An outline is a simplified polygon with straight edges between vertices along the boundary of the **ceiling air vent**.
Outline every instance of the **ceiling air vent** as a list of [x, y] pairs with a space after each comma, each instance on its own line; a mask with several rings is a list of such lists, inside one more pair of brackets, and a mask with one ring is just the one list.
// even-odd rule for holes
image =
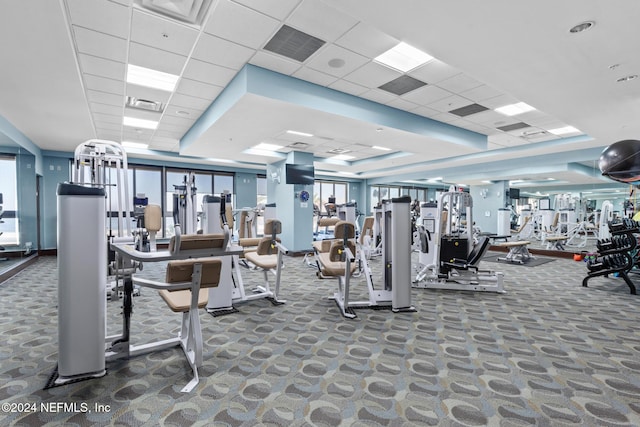
[[346, 149], [337, 148], [327, 151], [327, 153], [334, 154], [344, 154], [349, 152], [352, 150]]
[[488, 108], [479, 104], [474, 103], [466, 106], [449, 111], [449, 113], [462, 117], [468, 116], [472, 114], [478, 113], [483, 111], [488, 110]]
[[427, 83], [421, 81], [407, 75], [403, 75], [393, 80], [388, 82], [378, 88], [399, 96], [412, 91], [418, 88], [426, 85]]
[[264, 49], [300, 62], [303, 62], [326, 43], [322, 40], [300, 31], [286, 25], [283, 25], [274, 36], [264, 47]]
[[530, 125], [526, 123], [522, 122], [512, 124], [508, 125], [499, 127], [497, 127], [497, 129], [505, 132], [508, 132], [523, 128], [530, 127]]
[[143, 9], [148, 10], [163, 16], [183, 22], [200, 26], [204, 19], [211, 4], [211, 0], [134, 0], [135, 5]]
[[133, 97], [127, 96], [126, 101], [126, 107], [155, 112], [162, 112], [163, 108], [162, 103], [150, 100], [140, 99]]

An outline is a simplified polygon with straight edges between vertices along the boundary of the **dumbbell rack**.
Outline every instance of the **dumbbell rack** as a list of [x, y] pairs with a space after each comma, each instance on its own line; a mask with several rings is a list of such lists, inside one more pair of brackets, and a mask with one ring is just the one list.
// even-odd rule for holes
[[640, 232], [640, 223], [626, 219], [621, 222], [609, 222], [609, 227], [612, 237], [609, 239], [602, 239], [597, 241], [598, 255], [595, 260], [591, 260], [586, 264], [589, 271], [588, 275], [583, 279], [582, 286], [587, 287], [588, 280], [593, 277], [604, 276], [617, 273], [619, 277], [622, 277], [630, 289], [630, 293], [636, 295], [636, 287], [627, 274], [633, 268], [636, 263], [636, 249], [638, 245], [635, 234]]

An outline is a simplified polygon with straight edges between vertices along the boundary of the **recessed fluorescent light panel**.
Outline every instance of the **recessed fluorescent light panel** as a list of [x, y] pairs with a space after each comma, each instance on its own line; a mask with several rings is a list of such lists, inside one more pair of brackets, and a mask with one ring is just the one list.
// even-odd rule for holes
[[132, 127], [137, 128], [150, 129], [154, 130], [158, 127], [158, 122], [156, 121], [149, 120], [130, 117], [123, 117], [123, 125]]
[[356, 157], [344, 154], [340, 154], [336, 155], [329, 158], [335, 160], [340, 160], [344, 161], [353, 159]]
[[535, 110], [535, 108], [523, 102], [512, 104], [497, 108], [493, 111], [503, 114], [507, 116], [513, 116]]
[[372, 148], [377, 150], [384, 151], [391, 151], [391, 149], [386, 147], [380, 146], [372, 146]]
[[405, 73], [418, 67], [428, 62], [434, 58], [432, 56], [404, 42], [400, 42], [399, 44], [373, 59], [382, 64]]
[[274, 144], [264, 143], [260, 143], [253, 147], [252, 146], [253, 149], [262, 150], [272, 151], [276, 151], [284, 147], [279, 145]]
[[179, 76], [151, 69], [130, 64], [127, 65], [127, 82], [133, 84], [157, 89], [170, 92], [173, 92], [176, 86]]
[[312, 137], [313, 135], [313, 134], [297, 131], [291, 130], [287, 130], [286, 133], [294, 135], [308, 137]]
[[121, 145], [125, 147], [126, 148], [143, 149], [147, 149], [149, 144], [136, 142], [128, 141], [123, 141]]
[[558, 136], [572, 133], [580, 133], [580, 130], [572, 126], [567, 126], [563, 127], [549, 130], [549, 132], [553, 134]]

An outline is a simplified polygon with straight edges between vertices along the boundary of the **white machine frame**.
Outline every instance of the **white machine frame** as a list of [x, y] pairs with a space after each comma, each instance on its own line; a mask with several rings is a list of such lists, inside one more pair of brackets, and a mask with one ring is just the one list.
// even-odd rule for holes
[[[429, 250], [433, 257], [433, 263], [422, 266], [413, 283], [413, 288], [475, 291], [504, 293], [503, 273], [486, 270], [481, 270], [467, 262], [467, 257], [473, 253], [474, 245], [472, 229], [472, 212], [473, 202], [471, 197], [468, 193], [456, 191], [449, 191], [440, 196], [437, 204], [436, 227], [436, 233], [428, 240], [434, 243]], [[466, 241], [467, 250], [464, 259], [460, 258], [446, 260], [442, 260], [442, 242], [446, 239], [456, 239], [456, 241]], [[467, 226], [463, 229], [461, 220], [464, 216]], [[442, 212], [447, 212], [446, 216]]]
[[[344, 318], [356, 318], [353, 308], [369, 308], [385, 306], [391, 306], [392, 312], [412, 312], [417, 310], [411, 304], [411, 236], [406, 232], [410, 230], [409, 221], [409, 207], [412, 199], [408, 197], [392, 199], [383, 202], [381, 220], [382, 234], [383, 276], [384, 287], [376, 289], [373, 282], [373, 276], [365, 253], [357, 242], [355, 256], [348, 247], [345, 237], [343, 245], [345, 264], [344, 275], [338, 276], [338, 291], [328, 298], [335, 300]], [[351, 263], [355, 262], [357, 256], [366, 279], [369, 300], [357, 301], [350, 301], [350, 292]]]

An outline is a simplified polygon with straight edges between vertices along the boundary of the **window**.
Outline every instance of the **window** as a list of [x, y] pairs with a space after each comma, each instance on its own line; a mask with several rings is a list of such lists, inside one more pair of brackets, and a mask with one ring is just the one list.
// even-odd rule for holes
[[347, 203], [348, 199], [348, 186], [346, 182], [320, 181], [315, 181], [314, 186], [314, 203], [323, 215], [327, 213], [325, 205], [329, 203], [329, 198], [335, 198], [335, 204], [339, 205]]
[[17, 219], [17, 213], [18, 209], [17, 202], [17, 179], [16, 162], [15, 157], [0, 155], [0, 191], [1, 197], [0, 206], [3, 213], [0, 217], [0, 245], [19, 245], [19, 222]]

